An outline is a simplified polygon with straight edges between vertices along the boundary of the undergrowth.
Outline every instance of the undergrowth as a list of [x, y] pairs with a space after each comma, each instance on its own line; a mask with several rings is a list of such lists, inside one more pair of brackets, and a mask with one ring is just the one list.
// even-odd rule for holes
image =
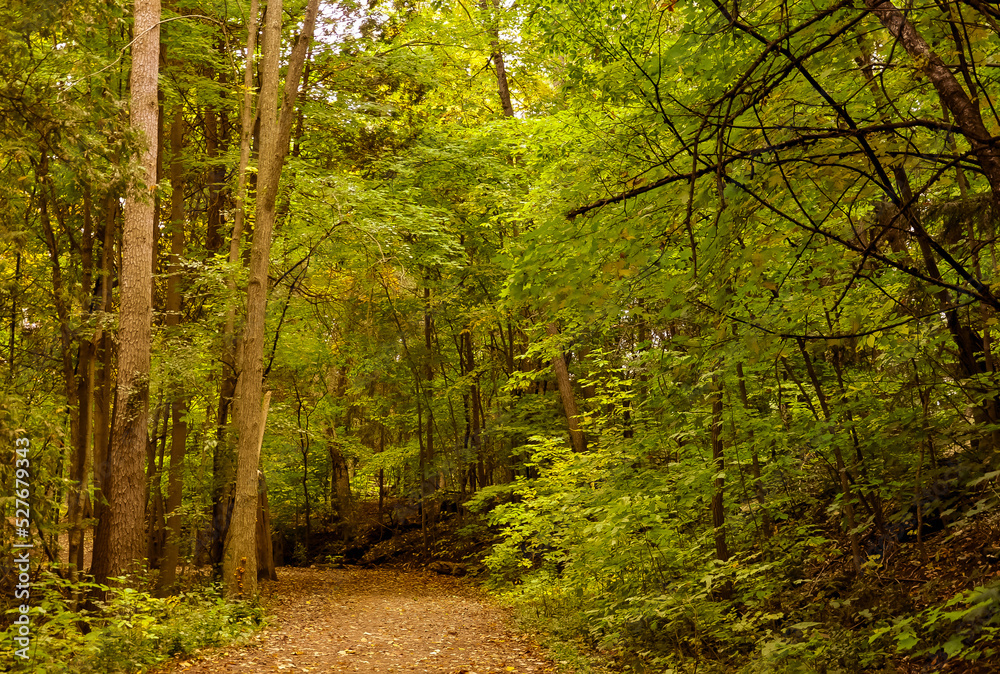
[[[482, 490], [469, 506], [482, 510], [499, 537], [486, 561], [494, 591], [528, 626], [550, 635], [553, 644], [599, 655], [616, 671], [652, 673], [851, 674], [862, 672], [994, 672], [1000, 653], [1000, 578], [986, 541], [993, 540], [994, 514], [957, 517], [954, 525], [925, 542], [936, 554], [934, 562], [920, 561], [915, 547], [901, 544], [887, 557], [870, 553], [859, 576], [852, 573], [844, 535], [821, 518], [781, 518], [764, 544], [731, 553], [726, 562], [718, 561], [712, 532], [700, 524], [692, 484], [712, 478], [690, 469], [691, 480], [672, 479], [668, 470], [634, 472], [629, 463], [593, 465], [600, 457], [576, 455], [556, 462], [539, 478]], [[577, 474], [603, 474], [603, 481], [578, 483]]]
[[[226, 602], [218, 585], [205, 585], [168, 598], [158, 598], [146, 591], [121, 584], [110, 588], [88, 581], [70, 582], [51, 572], [43, 572], [32, 584], [31, 623], [31, 642], [25, 658], [15, 652], [19, 646], [13, 642], [17, 626], [10, 624], [18, 611], [17, 607], [8, 609], [3, 624], [8, 625], [0, 634], [0, 662], [14, 663], [11, 671], [29, 671], [40, 674], [70, 672], [82, 674], [101, 674], [141, 672], [174, 656], [187, 656], [200, 649], [239, 641], [264, 625], [264, 610], [255, 602]], [[107, 601], [85, 604], [82, 600], [89, 592], [107, 590]]]

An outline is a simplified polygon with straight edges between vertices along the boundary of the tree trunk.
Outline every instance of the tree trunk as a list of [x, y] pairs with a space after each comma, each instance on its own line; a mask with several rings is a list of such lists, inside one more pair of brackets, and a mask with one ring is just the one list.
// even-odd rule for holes
[[144, 185], [130, 185], [126, 199], [122, 255], [119, 331], [118, 384], [118, 413], [112, 431], [108, 479], [104, 489], [109, 507], [98, 524], [94, 550], [94, 573], [100, 583], [120, 574], [141, 558], [143, 550], [143, 467], [148, 409], [152, 304], [152, 264], [154, 213], [151, 193], [155, 190], [160, 1], [156, 0], [134, 0], [134, 39], [130, 80], [131, 124], [143, 141], [140, 162]]
[[335, 428], [331, 425], [328, 429], [328, 451], [330, 456], [332, 475], [331, 479], [332, 485], [332, 500], [337, 510], [338, 516], [341, 520], [344, 528], [344, 535], [345, 541], [353, 531], [353, 515], [351, 505], [351, 496], [350, 477], [347, 464], [340, 449], [339, 442]]
[[299, 448], [302, 458], [302, 485], [304, 501], [305, 535], [304, 545], [306, 558], [308, 559], [312, 532], [311, 527], [311, 503], [308, 486], [309, 455], [310, 445], [308, 434], [308, 415], [305, 429], [302, 425], [302, 400], [296, 387], [297, 405], [297, 415]]
[[[575, 451], [582, 452], [586, 450], [585, 438], [579, 424], [579, 413], [576, 405], [571, 383], [569, 377], [565, 357], [560, 348], [559, 354], [553, 359], [552, 364], [556, 375], [557, 385], [567, 420], [571, 441]], [[547, 335], [554, 336], [558, 334], [558, 326], [554, 322], [547, 325]]]
[[149, 569], [159, 569], [162, 556], [165, 536], [165, 508], [162, 492], [162, 471], [170, 419], [170, 405], [165, 403], [161, 394], [155, 408], [152, 438], [148, 439], [146, 453], [147, 464], [146, 475], [146, 491], [144, 500], [146, 517], [146, 551], [147, 565]]
[[471, 323], [463, 335], [465, 343], [465, 362], [467, 373], [472, 375], [472, 381], [470, 385], [471, 412], [470, 425], [470, 443], [472, 448], [468, 473], [471, 491], [476, 492], [476, 472], [475, 467], [482, 459], [481, 426], [482, 406], [479, 377], [475, 369], [472, 328]]
[[[223, 562], [224, 543], [228, 535], [235, 494], [235, 458], [230, 435], [227, 430], [236, 390], [237, 376], [237, 349], [235, 337], [236, 307], [229, 307], [223, 331], [222, 374], [217, 411], [217, 439], [213, 454], [213, 512], [210, 554], [211, 563], [216, 566]], [[237, 171], [237, 188], [235, 196], [234, 222], [229, 249], [228, 263], [234, 267], [240, 262], [240, 249], [245, 220], [247, 169], [249, 163], [255, 116], [253, 94], [255, 87], [254, 77], [258, 27], [259, 0], [251, 0], [248, 21], [248, 33], [241, 108], [240, 156]], [[235, 292], [235, 279], [231, 276], [226, 280], [230, 291]]]
[[[184, 419], [187, 409], [186, 401], [177, 389], [170, 392], [172, 422], [171, 443], [166, 506], [166, 540], [157, 583], [157, 593], [161, 596], [171, 593], [176, 582], [176, 569], [179, 558], [181, 534], [181, 517], [179, 511], [182, 501], [184, 462], [188, 429]], [[181, 289], [181, 258], [185, 247], [184, 227], [186, 217], [184, 199], [184, 167], [182, 159], [183, 137], [183, 108], [179, 105], [175, 108], [170, 134], [172, 159], [170, 168], [171, 190], [171, 251], [167, 289], [165, 325], [171, 329], [180, 324], [182, 304]]]
[[258, 487], [259, 498], [256, 537], [258, 564], [258, 579], [277, 580], [272, 543], [271, 522], [266, 480], [264, 475], [260, 472]]
[[[434, 380], [431, 305], [431, 295], [429, 287], [424, 287], [424, 318], [425, 356], [425, 378], [426, 386], [425, 390], [427, 409], [425, 457], [430, 469], [433, 470], [434, 450], [433, 379]], [[421, 489], [422, 497], [426, 495], [423, 485]], [[422, 475], [422, 479], [426, 480], [426, 475]]]
[[277, 108], [282, 10], [281, 0], [272, 0], [267, 9], [263, 41], [260, 103], [261, 147], [258, 169], [258, 195], [247, 291], [247, 315], [242, 339], [235, 407], [238, 440], [235, 500], [231, 524], [226, 540], [223, 563], [223, 579], [228, 597], [256, 595], [256, 556], [254, 536], [258, 499], [257, 482], [259, 458], [256, 440], [260, 431], [258, 411], [263, 383], [263, 350], [270, 247], [275, 217], [275, 207], [281, 170], [288, 148], [287, 140], [294, 117], [294, 106], [308, 45], [311, 39], [318, 9], [318, 0], [309, 0], [302, 32], [290, 54], [280, 119]]
[[[83, 520], [88, 501], [89, 466], [92, 462], [91, 441], [93, 425], [94, 384], [96, 344], [101, 332], [99, 326], [94, 337], [80, 340], [77, 363], [77, 399], [79, 406], [78, 433], [70, 465], [70, 485], [67, 502], [68, 536], [68, 556], [71, 579], [75, 579], [77, 572], [83, 569], [84, 559], [84, 531]], [[92, 310], [99, 299], [92, 294], [94, 237], [90, 186], [84, 188], [84, 227], [81, 249], [81, 257], [83, 270], [82, 287], [85, 294], [81, 299], [85, 316], [90, 316]]]
[[[861, 558], [859, 538], [856, 529], [856, 522], [850, 476], [839, 444], [835, 437], [832, 446], [837, 468], [842, 495], [849, 539], [851, 544], [853, 566], [856, 574], [861, 574]], [[797, 340], [800, 351], [806, 366], [809, 377], [819, 400], [824, 418], [828, 423], [832, 423], [832, 415], [826, 398], [811, 359], [802, 340]]]
[[[757, 449], [755, 435], [751, 427], [748, 434], [752, 449], [752, 457], [751, 472], [754, 482], [754, 490], [761, 510], [762, 520], [762, 531], [764, 539], [770, 539], [773, 534], [773, 524], [767, 504], [766, 497], [766, 491], [762, 480], [758, 450]], [[741, 402], [748, 415], [753, 413], [749, 401], [743, 367], [741, 362], [737, 362], [736, 367]]]
[[[86, 464], [86, 451], [88, 440], [81, 425], [83, 415], [89, 420], [89, 411], [81, 410], [80, 392], [85, 392], [90, 383], [89, 377], [92, 354], [84, 345], [85, 339], [78, 347], [79, 360], [77, 369], [74, 368], [72, 353], [74, 334], [70, 324], [71, 308], [68, 302], [69, 294], [64, 284], [58, 244], [51, 220], [51, 211], [56, 209], [56, 193], [49, 174], [48, 154], [43, 150], [38, 168], [39, 196], [39, 214], [49, 254], [52, 280], [53, 299], [59, 326], [61, 365], [69, 418], [71, 455], [69, 470], [70, 485], [67, 494], [67, 510], [69, 547], [70, 577], [74, 579], [82, 566], [82, 510], [85, 481], [83, 469]], [[89, 208], [85, 208], [84, 240], [91, 238]], [[89, 289], [89, 281], [85, 281], [84, 289]], [[84, 206], [90, 206], [88, 197]]]
[[725, 482], [724, 477], [725, 463], [724, 448], [722, 440], [722, 415], [723, 411], [722, 388], [718, 374], [714, 375], [711, 398], [712, 404], [711, 443], [712, 447], [714, 478], [714, 490], [711, 503], [712, 517], [717, 560], [724, 562], [729, 559], [725, 530], [724, 489]]
[[[499, 43], [499, 30], [497, 13], [500, 8], [500, 0], [492, 0], [493, 16], [489, 18], [489, 25], [487, 29], [490, 36], [491, 53], [490, 58], [493, 64], [497, 79], [499, 97], [505, 117], [513, 117], [514, 113], [510, 96], [503, 55]], [[480, 6], [484, 11], [488, 11], [489, 7], [488, 0], [482, 0]]]
[[[106, 479], [108, 467], [107, 460], [110, 437], [111, 418], [113, 353], [113, 343], [108, 332], [102, 329], [99, 335], [94, 335], [97, 341], [100, 370], [96, 376], [97, 386], [94, 395], [93, 479], [94, 488], [93, 507], [93, 517], [99, 521], [102, 516], [105, 503], [105, 498], [102, 489]], [[112, 311], [111, 289], [113, 272], [113, 256], [115, 223], [118, 210], [117, 200], [110, 194], [106, 197], [105, 213], [104, 240], [102, 249], [100, 307], [106, 317]]]
[[1000, 155], [997, 150], [996, 141], [986, 128], [977, 105], [963, 89], [951, 70], [929, 46], [903, 13], [889, 0], [865, 0], [865, 4], [914, 60], [933, 85], [942, 103], [952, 114], [956, 123], [969, 142], [991, 187], [994, 212], [1000, 214]]
[[15, 269], [13, 285], [11, 292], [11, 307], [9, 329], [9, 336], [8, 361], [9, 365], [8, 376], [8, 386], [13, 388], [13, 381], [16, 370], [15, 365], [15, 344], [16, 328], [18, 316], [18, 307], [17, 305], [21, 274], [21, 266], [22, 256], [19, 250], [16, 255]]

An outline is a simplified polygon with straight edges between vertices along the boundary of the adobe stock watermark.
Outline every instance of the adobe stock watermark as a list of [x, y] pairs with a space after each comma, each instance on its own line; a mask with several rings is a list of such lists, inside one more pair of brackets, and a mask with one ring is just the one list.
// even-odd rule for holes
[[31, 641], [30, 599], [31, 581], [31, 562], [28, 549], [34, 548], [30, 532], [31, 517], [30, 510], [30, 460], [29, 456], [30, 440], [23, 437], [15, 440], [15, 482], [14, 486], [15, 506], [15, 516], [14, 520], [15, 532], [13, 559], [14, 572], [18, 581], [15, 587], [14, 599], [20, 601], [11, 632], [16, 646], [14, 652], [16, 657], [25, 660], [29, 659], [29, 650]]

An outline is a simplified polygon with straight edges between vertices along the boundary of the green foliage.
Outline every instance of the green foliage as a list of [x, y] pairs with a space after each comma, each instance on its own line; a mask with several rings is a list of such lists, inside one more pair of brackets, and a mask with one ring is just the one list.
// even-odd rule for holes
[[[864, 671], [899, 656], [971, 662], [996, 657], [992, 588], [960, 593], [940, 606], [885, 606], [871, 597], [870, 575], [891, 577], [907, 554], [925, 569], [933, 528], [951, 535], [995, 518], [999, 460], [995, 194], [978, 138], [955, 113], [981, 114], [987, 135], [996, 135], [997, 18], [976, 4], [906, 7], [905, 15], [975, 104], [956, 107], [926, 73], [934, 60], [914, 55], [862, 4], [764, 1], [751, 5], [634, 0], [531, 1], [525, 3], [381, 2], [324, 7], [283, 176], [272, 255], [264, 367], [272, 397], [262, 457], [275, 524], [352, 528], [350, 497], [415, 498], [429, 482], [470, 497], [498, 539], [486, 563], [512, 600], [574, 638], [664, 670]], [[127, 131], [128, 7], [74, 0], [37, 7], [22, 1], [0, 7], [0, 372], [0, 439], [25, 431], [37, 449], [32, 476], [40, 527], [49, 538], [61, 527], [81, 353], [99, 329], [114, 330], [116, 308], [97, 307], [95, 261], [105, 253], [101, 227], [116, 231], [135, 138]], [[184, 395], [190, 429], [183, 512], [189, 526], [204, 521], [230, 461], [220, 384], [233, 373], [225, 354], [239, 330], [245, 260], [229, 263], [224, 239], [232, 219], [243, 59], [238, 5], [180, 2], [164, 13], [163, 109], [182, 113], [183, 147], [165, 147], [165, 160], [180, 159], [187, 185], [182, 195], [158, 185], [161, 213], [176, 197], [185, 199], [182, 326], [154, 326], [152, 398], [160, 406], [148, 434], [159, 440], [167, 401]], [[145, 662], [198, 645], [171, 617], [183, 607], [213, 635], [241, 622], [205, 597], [170, 603], [122, 592], [99, 614], [75, 614], [52, 579], [46, 653], [90, 653], [94, 662]], [[574, 398], [588, 451], [572, 452], [566, 442], [568, 397]], [[501, 114], [497, 66], [503, 58], [515, 116]], [[288, 552], [300, 564], [320, 553], [301, 535]], [[160, 238], [156, 296], [166, 290], [166, 240]], [[569, 387], [552, 375], [559, 360], [567, 366]]]
[[[264, 624], [263, 610], [255, 603], [224, 601], [218, 586], [207, 586], [164, 599], [152, 596], [148, 592], [127, 587], [112, 588], [106, 601], [97, 603], [91, 608], [81, 607], [88, 593], [109, 588], [84, 580], [71, 583], [52, 573], [46, 573], [32, 584], [32, 597], [42, 597], [30, 612], [32, 644], [26, 668], [36, 672], [132, 672], [143, 671], [174, 656], [188, 656], [203, 648], [225, 644], [245, 638]], [[12, 634], [17, 629], [10, 625], [0, 635], [5, 645], [4, 657], [7, 662], [15, 662]]]
[[996, 644], [1000, 630], [1000, 589], [995, 583], [961, 592], [940, 604], [931, 606], [916, 614], [897, 618], [891, 624], [877, 627], [870, 637], [870, 642], [883, 641], [900, 653], [929, 656], [941, 656], [945, 659], [973, 662], [995, 656], [997, 652]]

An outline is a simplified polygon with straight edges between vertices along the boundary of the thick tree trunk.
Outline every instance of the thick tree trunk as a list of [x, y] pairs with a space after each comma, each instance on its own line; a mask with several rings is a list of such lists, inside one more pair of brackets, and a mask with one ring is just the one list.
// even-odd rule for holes
[[237, 427], [237, 459], [234, 509], [226, 538], [223, 559], [223, 580], [228, 598], [249, 598], [256, 595], [257, 561], [255, 539], [258, 498], [257, 492], [259, 459], [256, 440], [259, 433], [259, 409], [262, 388], [264, 323], [266, 304], [270, 247], [274, 216], [274, 198], [269, 198], [276, 190], [281, 164], [275, 165], [278, 158], [277, 106], [282, 5], [281, 0], [272, 0], [268, 4], [263, 35], [260, 104], [260, 117], [262, 146], [259, 158], [257, 220], [253, 238], [247, 294], [247, 315], [240, 350], [239, 368], [234, 405], [234, 420]]
[[143, 550], [143, 467], [148, 409], [152, 304], [152, 264], [154, 211], [151, 192], [155, 189], [160, 0], [134, 0], [134, 36], [130, 81], [131, 103], [131, 125], [139, 134], [144, 146], [139, 159], [145, 184], [131, 186], [126, 197], [122, 258], [119, 330], [118, 385], [118, 412], [112, 432], [107, 484], [103, 486], [109, 505], [98, 525], [94, 551], [94, 572], [99, 582], [120, 574], [141, 558]]
[[330, 426], [327, 431], [328, 437], [328, 450], [330, 457], [332, 472], [331, 480], [332, 494], [332, 500], [344, 528], [344, 536], [345, 540], [351, 535], [353, 527], [353, 516], [351, 500], [351, 491], [349, 470], [340, 448], [339, 440], [334, 426]]

